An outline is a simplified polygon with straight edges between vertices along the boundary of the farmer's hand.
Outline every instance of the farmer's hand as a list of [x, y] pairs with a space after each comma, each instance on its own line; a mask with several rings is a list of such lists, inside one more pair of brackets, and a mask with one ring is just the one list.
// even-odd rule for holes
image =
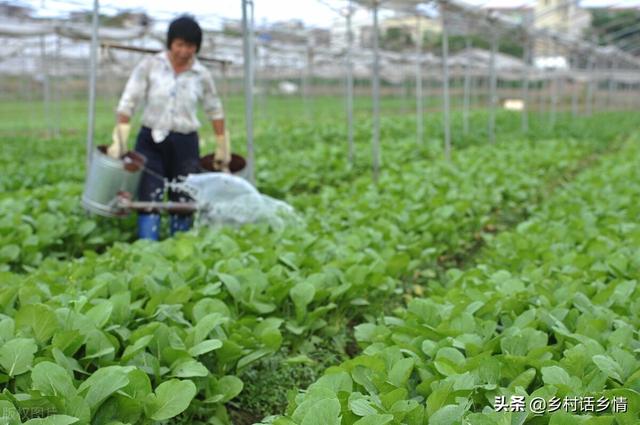
[[223, 134], [216, 135], [216, 145], [217, 145], [213, 161], [213, 169], [229, 173], [229, 165], [231, 158], [231, 154], [230, 139], [228, 131]]
[[114, 128], [112, 134], [112, 144], [108, 147], [107, 151], [107, 155], [115, 159], [119, 159], [127, 150], [127, 144], [130, 132], [130, 123], [118, 123]]

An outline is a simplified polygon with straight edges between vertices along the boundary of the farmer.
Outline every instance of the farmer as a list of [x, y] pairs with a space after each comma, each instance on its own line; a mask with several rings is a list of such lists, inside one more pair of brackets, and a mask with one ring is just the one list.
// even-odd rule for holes
[[[133, 71], [127, 83], [117, 108], [117, 123], [112, 134], [112, 143], [106, 153], [113, 158], [119, 158], [125, 153], [130, 130], [130, 120], [136, 108], [141, 104], [145, 105], [142, 120], [142, 126], [137, 137], [135, 150], [147, 157], [146, 168], [141, 178], [138, 196], [141, 201], [163, 201], [164, 178], [171, 180], [199, 171], [199, 143], [197, 131], [200, 125], [196, 116], [198, 101], [201, 101], [207, 118], [211, 121], [216, 138], [216, 148], [213, 169], [227, 171], [230, 160], [230, 141], [225, 129], [223, 109], [210, 72], [195, 58], [202, 41], [202, 32], [198, 23], [190, 16], [181, 16], [170, 23], [167, 35], [166, 50], [144, 59]], [[159, 240], [160, 214], [156, 211], [145, 211], [138, 214], [138, 238]], [[170, 219], [170, 233], [189, 230], [193, 222], [193, 214], [171, 214]], [[185, 201], [185, 195], [170, 190], [169, 195], [171, 201]]]

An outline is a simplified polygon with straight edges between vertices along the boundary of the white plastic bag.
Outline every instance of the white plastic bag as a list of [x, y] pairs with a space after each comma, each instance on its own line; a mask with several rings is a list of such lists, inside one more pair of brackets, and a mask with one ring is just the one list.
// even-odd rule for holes
[[198, 205], [198, 225], [240, 225], [265, 221], [277, 228], [283, 227], [288, 219], [297, 219], [294, 209], [289, 204], [262, 194], [247, 181], [242, 178], [223, 173], [203, 173], [188, 175], [184, 182], [180, 183], [180, 188], [192, 196]]

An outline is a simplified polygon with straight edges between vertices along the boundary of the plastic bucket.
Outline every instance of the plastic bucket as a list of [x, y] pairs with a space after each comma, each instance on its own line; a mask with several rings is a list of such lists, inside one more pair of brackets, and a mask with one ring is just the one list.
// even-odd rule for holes
[[[234, 175], [248, 180], [248, 170], [246, 166], [246, 160], [241, 156], [237, 154], [232, 154], [231, 159], [229, 165], [229, 171]], [[214, 155], [210, 154], [200, 158], [200, 166], [203, 171], [208, 172], [219, 172], [219, 170], [213, 170], [213, 161]]]
[[119, 192], [127, 192], [136, 197], [140, 180], [146, 160], [144, 156], [134, 151], [127, 152], [122, 159], [115, 159], [106, 155], [106, 145], [101, 145], [94, 150], [90, 167], [85, 184], [82, 200], [83, 207], [90, 212], [109, 217], [114, 217], [123, 215], [122, 211], [116, 208], [115, 201]]

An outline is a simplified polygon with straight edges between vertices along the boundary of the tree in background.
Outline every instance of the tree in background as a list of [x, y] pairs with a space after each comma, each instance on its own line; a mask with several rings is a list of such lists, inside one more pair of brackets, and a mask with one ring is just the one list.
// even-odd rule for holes
[[400, 27], [390, 27], [381, 36], [380, 44], [383, 49], [396, 51], [405, 50], [413, 47], [415, 44], [411, 33], [408, 29]]
[[595, 36], [600, 44], [609, 44], [614, 37], [613, 43], [619, 44], [623, 43], [626, 44], [633, 41], [640, 42], [640, 10], [634, 9], [622, 10], [600, 9], [592, 9], [592, 24], [587, 36], [591, 39]]
[[[523, 54], [522, 37], [516, 32], [504, 34], [499, 39], [498, 51], [504, 54], [520, 58]], [[459, 35], [449, 35], [449, 49], [450, 53], [454, 54], [462, 51], [466, 48], [467, 36]], [[426, 33], [424, 39], [425, 48], [437, 52], [442, 47], [442, 35], [434, 33]], [[491, 46], [489, 39], [478, 35], [470, 35], [469, 37], [473, 48], [486, 50], [490, 50]]]

